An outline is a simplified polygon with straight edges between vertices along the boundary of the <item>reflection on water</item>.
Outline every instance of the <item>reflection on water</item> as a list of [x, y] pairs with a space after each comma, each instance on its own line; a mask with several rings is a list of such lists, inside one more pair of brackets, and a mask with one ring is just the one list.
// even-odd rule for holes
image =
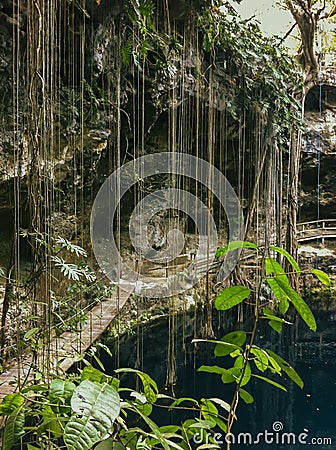
[[[277, 389], [260, 380], [253, 380], [245, 387], [256, 399], [252, 405], [239, 404], [237, 412], [238, 420], [233, 429], [236, 439], [240, 438], [241, 444], [232, 445], [232, 449], [254, 448], [263, 449], [304, 449], [308, 448], [329, 449], [336, 449], [336, 424], [335, 420], [336, 402], [336, 341], [335, 312], [321, 312], [317, 314], [318, 332], [313, 334], [302, 324], [288, 328], [284, 336], [280, 337], [266, 325], [258, 334], [257, 338], [259, 346], [272, 349], [290, 362], [299, 373], [305, 384], [302, 390], [284, 376], [276, 380], [287, 387], [287, 393]], [[196, 354], [190, 341], [194, 335], [192, 315], [179, 315], [177, 319], [175, 341], [176, 351], [177, 383], [174, 389], [177, 396], [200, 398], [205, 397], [218, 397], [230, 402], [233, 390], [232, 385], [223, 385], [218, 375], [202, 373], [193, 370], [203, 364], [215, 364], [229, 367], [230, 358], [212, 358], [213, 345], [209, 344], [199, 344]], [[157, 322], [144, 327], [140, 332], [139, 340], [135, 335], [121, 340], [120, 355], [120, 366], [136, 366], [137, 340], [142, 358], [141, 369], [147, 372], [164, 388], [166, 378], [167, 356], [167, 343], [169, 339], [168, 320], [162, 319]], [[164, 410], [154, 409], [153, 418], [160, 424], [177, 423], [190, 415], [179, 412], [168, 413]], [[250, 437], [238, 433], [251, 433], [251, 438], [260, 443], [248, 445]], [[218, 333], [218, 337], [234, 329], [232, 324], [224, 330]], [[281, 445], [282, 439], [286, 445]], [[225, 448], [225, 443], [220, 447]]]

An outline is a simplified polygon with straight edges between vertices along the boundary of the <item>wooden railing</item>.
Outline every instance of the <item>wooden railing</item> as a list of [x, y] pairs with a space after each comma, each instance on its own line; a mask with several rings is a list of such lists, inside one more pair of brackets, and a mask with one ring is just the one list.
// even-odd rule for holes
[[305, 222], [297, 224], [297, 236], [298, 242], [304, 242], [316, 240], [321, 240], [323, 245], [325, 239], [336, 239], [336, 219], [322, 219], [320, 220]]

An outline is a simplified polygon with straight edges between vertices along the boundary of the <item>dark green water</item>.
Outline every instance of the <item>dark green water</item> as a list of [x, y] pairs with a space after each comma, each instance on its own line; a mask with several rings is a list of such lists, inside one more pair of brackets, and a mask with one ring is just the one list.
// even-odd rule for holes
[[[287, 387], [288, 393], [277, 389], [260, 380], [254, 380], [245, 387], [256, 399], [252, 405], [239, 404], [237, 414], [238, 420], [233, 429], [236, 441], [231, 449], [256, 448], [263, 450], [270, 449], [336, 449], [336, 312], [329, 311], [316, 314], [318, 325], [318, 333], [311, 333], [304, 324], [289, 327], [282, 337], [266, 326], [257, 334], [257, 345], [274, 350], [293, 365], [306, 384], [302, 390], [284, 376], [275, 380]], [[193, 335], [193, 321], [191, 316], [177, 316], [175, 340], [176, 350], [176, 384], [174, 388], [176, 396], [200, 398], [205, 397], [218, 397], [230, 402], [233, 390], [232, 385], [223, 385], [218, 375], [202, 373], [195, 370], [203, 364], [215, 364], [229, 367], [231, 357], [221, 358], [213, 358], [213, 344], [199, 344], [196, 353], [191, 342]], [[122, 337], [120, 348], [120, 367], [136, 366], [137, 340], [142, 358], [141, 370], [148, 371], [165, 393], [167, 359], [168, 323], [167, 319], [163, 319], [142, 328], [139, 336]], [[155, 408], [151, 417], [161, 425], [180, 422], [190, 415], [178, 412], [168, 413], [164, 410]], [[231, 325], [216, 331], [218, 338], [235, 328], [231, 319]], [[109, 358], [104, 361], [107, 370], [112, 372], [113, 366]], [[224, 450], [226, 445], [219, 443]], [[240, 433], [251, 433], [245, 436]]]

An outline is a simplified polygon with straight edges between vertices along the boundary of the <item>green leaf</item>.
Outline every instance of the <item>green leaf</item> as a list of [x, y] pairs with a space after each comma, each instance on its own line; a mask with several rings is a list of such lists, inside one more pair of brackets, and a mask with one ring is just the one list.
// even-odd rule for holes
[[37, 326], [36, 328], [33, 328], [27, 331], [24, 336], [23, 339], [26, 340], [32, 339], [40, 330]]
[[317, 276], [317, 277], [321, 283], [328, 287], [331, 287], [332, 285], [331, 279], [330, 278], [328, 274], [323, 271], [319, 269], [311, 269], [311, 273]]
[[144, 393], [149, 403], [154, 403], [157, 399], [159, 391], [156, 382], [147, 374], [138, 370], [129, 368], [121, 368], [114, 371], [117, 373], [133, 373], [137, 375], [141, 380], [143, 385], [144, 391]]
[[269, 326], [277, 332], [280, 333], [282, 332], [282, 323], [274, 320], [270, 320], [268, 323]]
[[238, 378], [240, 374], [240, 370], [238, 369], [233, 368], [229, 369], [224, 373], [221, 375], [221, 379], [222, 383], [227, 384], [229, 384], [235, 381], [238, 381]]
[[228, 412], [230, 412], [231, 407], [230, 404], [219, 398], [210, 398], [211, 401], [218, 404], [219, 405], [225, 410]]
[[3, 416], [11, 414], [21, 406], [22, 406], [25, 400], [25, 398], [19, 393], [13, 393], [4, 397], [4, 398], [0, 405], [0, 415]]
[[[214, 350], [215, 356], [219, 357], [226, 356], [233, 352], [234, 350], [238, 349], [242, 350], [241, 348], [246, 341], [246, 333], [242, 331], [235, 331], [225, 335], [221, 339], [221, 344], [217, 344]], [[226, 342], [229, 345], [225, 345]]]
[[211, 366], [210, 366], [203, 365], [197, 369], [197, 371], [209, 373], [213, 373], [221, 375], [224, 374], [226, 374], [228, 371], [229, 370], [215, 365]]
[[55, 438], [60, 438], [63, 434], [63, 430], [60, 423], [59, 419], [52, 409], [50, 405], [46, 404], [42, 406], [43, 423], [37, 427], [37, 435], [41, 435], [47, 432], [52, 433]]
[[233, 286], [223, 290], [217, 297], [215, 301], [215, 306], [217, 310], [227, 310], [239, 304], [249, 296], [251, 292], [251, 290], [244, 286]]
[[120, 413], [120, 399], [118, 394], [112, 387], [105, 383], [100, 384], [87, 380], [83, 380], [73, 393], [71, 400], [71, 406], [74, 414], [70, 418], [64, 430], [64, 441], [68, 450], [89, 450], [93, 445], [107, 437], [112, 430], [114, 422]]
[[265, 265], [266, 275], [270, 275], [272, 273], [279, 276], [282, 275], [288, 279], [283, 268], [282, 267], [274, 258], [270, 258], [268, 256], [265, 260]]
[[289, 306], [288, 297], [287, 295], [281, 288], [274, 278], [267, 278], [267, 282], [276, 298], [279, 302], [279, 310], [281, 314], [285, 314], [287, 311]]
[[218, 258], [222, 255], [230, 251], [236, 250], [239, 249], [253, 249], [258, 250], [258, 246], [255, 244], [250, 242], [240, 241], [232, 241], [224, 248], [219, 248], [216, 252], [215, 257]]
[[[250, 381], [251, 375], [251, 367], [248, 361], [245, 365], [245, 360], [243, 356], [239, 356], [235, 361], [234, 368], [239, 369], [240, 371], [238, 379], [236, 379], [237, 383], [240, 382], [240, 386], [244, 386]], [[243, 373], [244, 366], [244, 364], [245, 366], [244, 375]], [[242, 378], [242, 373], [243, 375], [243, 377]]]
[[241, 388], [240, 390], [239, 388], [239, 395], [246, 404], [250, 404], [254, 402], [254, 398], [253, 397], [250, 393], [245, 390]]
[[301, 273], [300, 267], [293, 257], [284, 249], [276, 246], [270, 246], [269, 248], [284, 256], [292, 266], [297, 274], [300, 275]]
[[32, 445], [28, 443], [27, 446], [27, 450], [41, 450], [41, 447], [37, 447]]
[[130, 42], [128, 42], [121, 46], [121, 56], [122, 62], [125, 66], [129, 66], [131, 62], [132, 56], [132, 46]]
[[51, 382], [50, 389], [50, 393], [51, 397], [56, 399], [57, 401], [61, 401], [65, 402], [67, 399], [71, 397], [76, 387], [75, 384], [69, 381], [64, 380], [60, 379], [56, 379]]
[[155, 423], [155, 422], [145, 415], [139, 410], [135, 407], [130, 405], [130, 409], [138, 414], [150, 428], [155, 436], [158, 440], [159, 442], [165, 450], [171, 450], [171, 449], [165, 438], [161, 432], [159, 428]]
[[88, 380], [94, 382], [101, 383], [108, 382], [108, 377], [103, 373], [99, 370], [91, 366], [85, 366], [81, 374], [81, 381]]
[[285, 387], [278, 383], [270, 379], [256, 374], [252, 374], [253, 377], [260, 379], [282, 390], [287, 392], [287, 389]]
[[280, 313], [284, 315], [288, 311], [289, 305], [288, 299], [286, 298], [281, 298], [278, 306], [279, 310]]
[[297, 311], [308, 326], [311, 330], [316, 331], [317, 327], [315, 318], [312, 312], [309, 307], [306, 303], [300, 296], [297, 292], [277, 277], [273, 279], [278, 283], [280, 287], [286, 294], [294, 306]]
[[201, 412], [204, 419], [211, 422], [212, 422], [214, 426], [216, 423], [215, 418], [219, 417], [218, 416], [218, 410], [214, 404], [208, 399], [202, 399], [201, 402]]
[[302, 389], [304, 386], [304, 382], [292, 366], [286, 361], [278, 355], [272, 351], [268, 349], [266, 349], [267, 353], [278, 363], [281, 368], [292, 380], [294, 382]]
[[111, 438], [109, 438], [99, 443], [95, 448], [95, 450], [125, 450], [126, 448], [120, 442], [116, 442]]
[[4, 429], [3, 442], [3, 450], [12, 450], [12, 448], [18, 441], [20, 437], [24, 435], [25, 415], [23, 411], [23, 406], [20, 406], [11, 413], [8, 418]]
[[269, 359], [267, 354], [261, 349], [257, 347], [253, 346], [250, 351], [255, 357], [254, 362], [257, 368], [262, 372], [266, 371], [268, 369], [269, 365]]

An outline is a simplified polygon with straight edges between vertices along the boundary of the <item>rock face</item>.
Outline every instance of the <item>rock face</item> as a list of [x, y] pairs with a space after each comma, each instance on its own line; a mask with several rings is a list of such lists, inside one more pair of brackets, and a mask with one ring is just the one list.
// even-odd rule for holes
[[[48, 2], [27, 0], [18, 3], [6, 0], [0, 2], [0, 82], [2, 98], [0, 140], [0, 208], [13, 212], [14, 196], [14, 180], [20, 184], [21, 222], [29, 224], [32, 214], [32, 184], [38, 188], [41, 205], [46, 202], [43, 191], [48, 184], [54, 204], [65, 221], [81, 213], [87, 225], [91, 205], [96, 192], [108, 175], [127, 158], [153, 152], [170, 151], [198, 152], [201, 157], [208, 154], [210, 101], [218, 118], [214, 138], [214, 158], [217, 166], [225, 151], [225, 174], [235, 187], [240, 186], [237, 158], [239, 152], [245, 156], [244, 166], [247, 183], [241, 190], [241, 197], [248, 206], [253, 190], [254, 174], [258, 169], [258, 160], [254, 160], [255, 146], [258, 139], [251, 118], [244, 117], [244, 123], [235, 122], [225, 111], [232, 99], [228, 99], [227, 90], [237, 83], [236, 75], [225, 73], [231, 56], [223, 54], [223, 58], [214, 69], [212, 83], [216, 92], [216, 98], [209, 98], [208, 81], [201, 73], [208, 71], [209, 63], [196, 44], [194, 25], [201, 7], [211, 3], [204, 1], [169, 1], [169, 12], [165, 8], [167, 2], [157, 2], [156, 25], [161, 31], [163, 42], [157, 47], [149, 26], [147, 39], [143, 42], [136, 34], [123, 2], [115, 2], [112, 9], [110, 2], [87, 0], [84, 11], [75, 1], [57, 2], [57, 12], [50, 11]], [[315, 88], [310, 91], [306, 118], [308, 127], [304, 143], [301, 201], [305, 203], [308, 218], [313, 217], [316, 203], [316, 162], [317, 134], [319, 125], [317, 92]], [[323, 104], [324, 112], [321, 138], [323, 145], [322, 166], [323, 184], [321, 191], [321, 201], [328, 209], [333, 207], [329, 184], [334, 183], [333, 156], [336, 144], [333, 135], [335, 95], [331, 89], [324, 91]], [[155, 248], [165, 247], [164, 230], [169, 228], [166, 218], [151, 221], [149, 238]], [[169, 39], [169, 27], [174, 23], [177, 38], [181, 35], [186, 43], [182, 52], [179, 43]], [[199, 114], [203, 121], [202, 126], [195, 125], [196, 98], [200, 99]], [[148, 56], [145, 70], [137, 58], [143, 52]], [[40, 47], [38, 39], [43, 37], [45, 45]], [[45, 20], [45, 26], [41, 28], [39, 21]], [[158, 70], [157, 60], [163, 64]], [[216, 15], [216, 7], [210, 11]], [[240, 147], [244, 140], [244, 150]]]
[[[305, 105], [305, 129], [302, 142], [301, 181], [300, 206], [301, 206], [301, 220], [315, 220], [317, 216], [318, 196], [320, 205], [320, 218], [335, 218], [336, 204], [334, 193], [336, 186], [336, 82], [334, 86], [325, 84], [317, 85], [308, 92]], [[318, 177], [320, 180], [320, 188], [318, 194]]]

